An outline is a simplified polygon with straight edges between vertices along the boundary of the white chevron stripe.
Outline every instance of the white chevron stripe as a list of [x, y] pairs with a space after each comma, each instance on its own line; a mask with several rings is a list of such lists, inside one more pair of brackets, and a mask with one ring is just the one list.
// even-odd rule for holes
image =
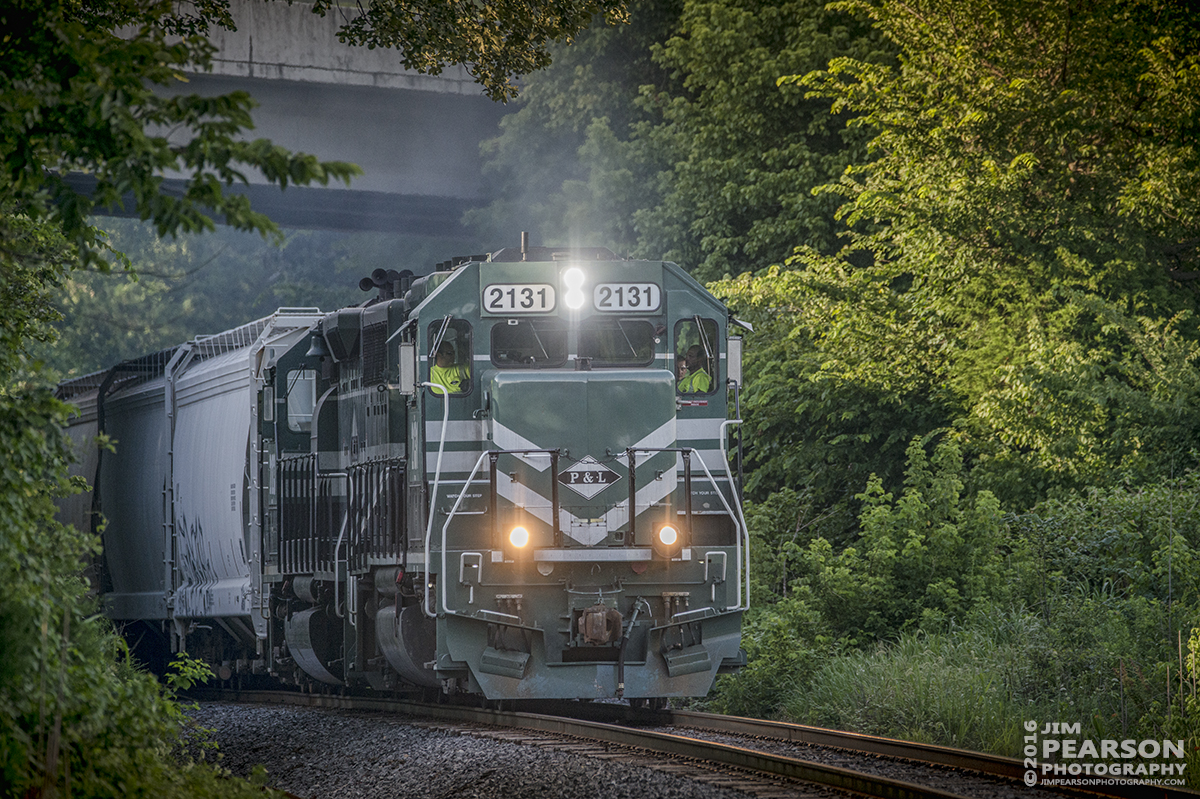
[[[564, 534], [587, 546], [591, 546], [604, 539], [608, 531], [617, 529], [628, 522], [628, 499], [624, 499], [604, 515], [602, 524], [596, 524], [579, 518], [560, 506], [559, 525]], [[552, 501], [526, 485], [512, 482], [506, 473], [497, 472], [497, 491], [500, 496], [521, 507], [528, 513], [547, 525], [551, 525]], [[661, 480], [652, 481], [637, 492], [636, 500], [639, 507], [644, 507], [662, 500], [674, 490], [677, 482], [677, 472], [673, 469], [664, 473]]]
[[[500, 496], [521, 507], [532, 516], [548, 526], [552, 524], [552, 501], [529, 487], [512, 481], [506, 473], [497, 472], [497, 492]], [[583, 520], [579, 519], [565, 509], [560, 507], [559, 526], [568, 536], [573, 529], [586, 524]], [[585, 541], [575, 536], [570, 536], [589, 546], [603, 539], [605, 532], [601, 531], [600, 536], [594, 540]]]
[[[498, 422], [493, 421], [493, 440], [497, 448], [507, 450], [536, 449], [548, 449], [522, 436]], [[540, 472], [544, 472], [550, 465], [550, 458], [546, 456], [536, 455], [532, 456], [516, 456], [525, 463]]]
[[633, 446], [637, 449], [657, 449], [674, 447], [676, 439], [676, 418], [672, 416], [658, 428], [648, 434]]
[[[578, 517], [561, 507], [559, 525], [564, 534], [584, 545], [591, 546], [603, 540], [609, 530], [614, 530], [627, 523], [629, 518], [628, 497], [607, 512], [599, 524]], [[527, 485], [513, 482], [506, 473], [498, 472], [497, 477], [497, 491], [500, 496], [522, 508], [535, 518], [547, 525], [552, 524], [552, 501]], [[660, 479], [651, 481], [636, 493], [635, 501], [640, 509], [661, 501], [675, 491], [681, 459], [677, 457], [675, 466], [665, 472]], [[634, 449], [661, 449], [673, 447], [676, 441], [676, 420], [673, 416], [636, 443]], [[498, 449], [542, 449], [546, 448], [493, 420], [493, 440]], [[549, 466], [549, 458], [516, 456], [539, 472], [544, 472]], [[719, 429], [719, 421], [705, 425], [706, 431]], [[694, 428], [696, 422], [709, 420], [689, 420], [689, 427]], [[456, 432], [452, 425], [450, 433]]]

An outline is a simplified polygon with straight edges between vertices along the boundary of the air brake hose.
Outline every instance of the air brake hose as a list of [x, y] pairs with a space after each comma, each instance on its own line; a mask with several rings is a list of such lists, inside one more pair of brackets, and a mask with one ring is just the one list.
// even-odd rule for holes
[[644, 600], [640, 596], [635, 599], [632, 612], [629, 623], [622, 636], [619, 649], [617, 668], [617, 684], [616, 698], [622, 698], [624, 691], [624, 669], [626, 649], [629, 637], [637, 618], [638, 612]]

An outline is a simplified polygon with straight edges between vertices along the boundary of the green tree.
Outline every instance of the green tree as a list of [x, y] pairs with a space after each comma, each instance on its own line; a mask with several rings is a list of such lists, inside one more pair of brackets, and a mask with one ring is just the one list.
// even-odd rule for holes
[[965, 412], [957, 423], [989, 459], [1002, 463], [1032, 454], [1040, 467], [1041, 490], [1078, 486], [1122, 467], [1129, 445], [1088, 464], [1089, 447], [1049, 453], [1074, 435], [1076, 416], [1025, 404], [1025, 419], [990, 413], [1015, 386], [1046, 378], [1044, 348], [1074, 350], [1076, 393], [1109, 400], [1091, 402], [1087, 412], [1104, 416], [1104, 429], [1143, 424], [1135, 404], [1111, 400], [1118, 386], [1138, 387], [1130, 375], [1144, 370], [1144, 350], [1112, 318], [1172, 321], [1172, 334], [1183, 343], [1196, 336], [1194, 271], [1200, 219], [1192, 185], [1200, 165], [1196, 146], [1197, 28], [1184, 3], [1042, 2], [1033, 14], [1025, 3], [938, 2], [841, 4], [868, 14], [902, 53], [899, 65], [879, 65], [852, 58], [835, 59], [828, 70], [792, 80], [873, 131], [873, 160], [849, 171], [836, 190], [847, 202], [843, 212], [849, 223], [878, 225], [851, 237], [876, 279], [890, 281], [909, 317], [935, 326], [934, 336], [946, 340], [945, 360], [937, 375], [959, 397]]
[[498, 228], [539, 230], [547, 242], [607, 244], [631, 255], [675, 260], [704, 280], [783, 261], [802, 241], [827, 251], [836, 247], [835, 198], [812, 196], [811, 188], [832, 180], [862, 155], [864, 133], [846, 129], [843, 119], [795, 88], [776, 84], [781, 74], [824, 67], [830, 58], [850, 53], [867, 61], [887, 58], [885, 47], [866, 24], [815, 1], [685, 0], [677, 3], [633, 5], [630, 29], [616, 32], [593, 30], [544, 72], [528, 78], [521, 109], [504, 120], [504, 134], [488, 146], [489, 164], [506, 197], [521, 197], [520, 204], [504, 200], [473, 220], [487, 219]]
[[[243, 91], [217, 97], [158, 94], [154, 88], [178, 86], [184, 69], [206, 68], [213, 47], [172, 14], [171, 4], [154, 0], [130, 0], [97, 6], [12, 0], [0, 12], [0, 22], [7, 34], [0, 41], [0, 60], [6, 67], [0, 78], [0, 202], [33, 219], [46, 218], [65, 235], [86, 263], [99, 263], [106, 244], [86, 219], [93, 207], [119, 204], [131, 193], [138, 215], [153, 221], [159, 234], [212, 230], [212, 214], [221, 214], [233, 228], [270, 233], [276, 228], [265, 216], [252, 210], [244, 196], [224, 191], [253, 169], [280, 186], [348, 179], [360, 171], [352, 165], [289, 152], [264, 140], [246, 141], [241, 135], [251, 128], [251, 99]], [[163, 172], [175, 169], [186, 176], [186, 186], [180, 198], [160, 192]], [[91, 176], [96, 184], [90, 195], [74, 189], [65, 178], [70, 171]], [[0, 242], [11, 234], [0, 228]], [[122, 25], [130, 35], [117, 34]]]
[[774, 270], [717, 286], [739, 309], [765, 326], [752, 340], [747, 390], [748, 424], [758, 433], [751, 458], [769, 468], [750, 482], [758, 491], [813, 485], [824, 462], [867, 465], [891, 491], [899, 485], [904, 440], [946, 426], [965, 448], [973, 486], [990, 488], [1010, 508], [1026, 509], [1043, 497], [1120, 479], [1160, 479], [1196, 463], [1188, 445], [1200, 428], [1193, 397], [1197, 371], [1194, 261], [1200, 229], [1196, 197], [1188, 189], [1198, 169], [1194, 99], [1200, 74], [1195, 23], [1181, 3], [1043, 2], [1033, 14], [1025, 3], [896, 2], [836, 4], [847, 13], [865, 13], [901, 54], [897, 63], [835, 57], [827, 69], [783, 80], [827, 101], [870, 134], [870, 159], [850, 168], [839, 182], [820, 191], [842, 198], [847, 244], [835, 257], [805, 247], [789, 262], [797, 277]]
[[637, 0], [630, 4], [630, 25], [588, 28], [571, 46], [553, 47], [553, 64], [525, 78], [515, 109], [501, 120], [501, 135], [484, 143], [485, 167], [496, 200], [484, 209], [467, 213], [467, 223], [488, 231], [497, 240], [511, 239], [514, 230], [529, 230], [539, 242], [611, 247], [628, 253], [638, 244], [632, 214], [646, 202], [661, 164], [651, 153], [632, 152], [627, 144], [636, 127], [651, 118], [639, 95], [641, 87], [677, 86], [665, 69], [652, 58], [651, 47], [668, 39], [678, 20], [683, 0]]
[[846, 129], [845, 117], [778, 80], [780, 76], [823, 69], [832, 58], [851, 57], [866, 63], [889, 62], [888, 48], [866, 23], [816, 0], [688, 0], [674, 35], [655, 49], [655, 57], [682, 85], [682, 91], [647, 93], [646, 101], [656, 113], [655, 121], [639, 127], [633, 147], [656, 153], [663, 168], [633, 218], [639, 233], [638, 254], [676, 260], [703, 281], [783, 262], [799, 244], [827, 253], [837, 248], [836, 199], [813, 194], [812, 188], [837, 179], [847, 166], [864, 158], [865, 135], [859, 130]]
[[0, 606], [0, 780], [6, 796], [43, 796], [58, 792], [93, 797], [160, 796], [261, 796], [258, 787], [226, 781], [219, 772], [171, 756], [184, 720], [154, 679], [134, 669], [122, 644], [98, 610], [80, 568], [99, 551], [98, 537], [55, 522], [55, 498], [79, 489], [66, 474], [71, 448], [65, 429], [70, 408], [59, 401], [26, 351], [32, 342], [52, 338], [56, 313], [52, 300], [76, 261], [77, 251], [47, 219], [37, 220], [5, 209], [6, 236], [0, 275], [0, 476]]
[[[511, 79], [544, 68], [551, 63], [550, 43], [560, 41], [568, 42], [600, 15], [609, 25], [625, 22], [628, 18], [624, 0], [552, 0], [534, 5], [516, 0], [493, 0], [483, 3], [455, 0], [451, 2], [400, 2], [396, 0], [379, 0], [357, 10], [340, 29], [339, 39], [352, 44], [396, 49], [399, 60], [406, 68], [437, 75], [447, 64], [463, 64], [491, 98], [498, 100], [513, 99], [518, 91]], [[315, 0], [312, 11], [323, 16], [334, 9], [339, 15], [347, 12], [334, 0]]]
[[730, 304], [737, 316], [753, 324], [753, 332], [746, 333], [743, 408], [747, 434], [746, 462], [748, 495], [761, 502], [777, 491], [793, 490], [806, 498], [806, 518], [817, 532], [840, 546], [857, 523], [857, 499], [869, 474], [877, 474], [889, 491], [902, 484], [906, 450], [912, 439], [948, 426], [959, 412], [954, 394], [938, 381], [947, 349], [935, 326], [914, 315], [891, 284], [868, 271], [851, 268], [832, 259], [811, 258], [792, 269], [770, 268], [756, 276], [744, 275], [710, 285]]

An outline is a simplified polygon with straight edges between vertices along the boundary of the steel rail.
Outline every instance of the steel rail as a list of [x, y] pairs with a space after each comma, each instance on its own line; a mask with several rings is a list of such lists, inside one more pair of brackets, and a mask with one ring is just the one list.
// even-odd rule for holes
[[[817, 745], [965, 770], [1020, 782], [1026, 770], [1021, 760], [966, 750], [774, 721], [679, 710], [639, 711], [622, 705], [554, 703], [556, 715], [497, 711], [460, 705], [436, 705], [392, 699], [271, 691], [249, 692], [223, 692], [241, 701], [272, 702], [350, 709], [366, 709], [560, 734], [638, 747], [651, 751], [718, 763], [774, 776], [805, 781], [885, 799], [948, 798], [956, 794], [782, 756], [775, 756], [745, 748], [712, 743], [680, 735], [647, 731], [624, 726], [631, 723], [686, 727], [788, 742]], [[1098, 785], [1088, 788], [1061, 786], [1036, 786], [1065, 796], [1084, 797], [1106, 796], [1121, 799], [1198, 799], [1200, 793], [1184, 789], [1143, 783]], [[571, 718], [582, 713], [606, 717], [614, 724]]]
[[[973, 771], [1021, 782], [1027, 769], [1022, 760], [938, 745], [926, 744], [782, 722], [687, 711], [664, 710], [661, 714], [669, 726], [679, 726], [825, 746]], [[1196, 799], [1200, 794], [1190, 790], [1144, 783], [1138, 784], [1111, 783], [1086, 789], [1066, 786], [1041, 786], [1036, 786], [1072, 796], [1109, 796], [1124, 799]]]
[[966, 799], [962, 795], [899, 780], [862, 773], [850, 769], [813, 763], [789, 757], [678, 735], [565, 717], [531, 713], [502, 711], [456, 705], [433, 705], [396, 700], [321, 694], [306, 694], [286, 692], [235, 692], [236, 701], [279, 703], [343, 709], [384, 711], [445, 720], [535, 731], [638, 748], [664, 755], [679, 757], [741, 769], [771, 778], [813, 783], [878, 799]]
[[[797, 743], [809, 744], [966, 770], [1021, 782], [1027, 769], [1022, 760], [996, 755], [932, 744], [926, 744], [784, 722], [690, 711], [668, 709], [653, 712], [653, 720], [663, 726], [676, 726]], [[1039, 783], [1036, 787], [1065, 795], [1084, 797], [1108, 796], [1123, 799], [1197, 799], [1200, 794], [1191, 790], [1145, 783], [1131, 784], [1104, 784], [1089, 788], [1043, 785]], [[593, 706], [591, 708], [611, 707], [608, 717], [621, 720], [633, 719], [628, 710], [619, 706]]]
[[669, 726], [680, 726], [838, 748], [970, 770], [1020, 781], [1026, 771], [1021, 760], [938, 745], [926, 744], [782, 722], [688, 711], [664, 710], [662, 714], [667, 717]]

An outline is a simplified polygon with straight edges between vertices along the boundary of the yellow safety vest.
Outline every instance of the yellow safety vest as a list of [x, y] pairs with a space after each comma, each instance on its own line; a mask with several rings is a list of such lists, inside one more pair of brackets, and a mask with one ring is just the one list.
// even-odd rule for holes
[[711, 384], [711, 378], [702, 368], [696, 371], [691, 372], [678, 382], [678, 390], [682, 393], [706, 393], [710, 390]]
[[[440, 367], [435, 364], [430, 370], [430, 382], [446, 387], [451, 394], [464, 393], [462, 383], [470, 377], [465, 367], [458, 365], [450, 367]], [[432, 386], [431, 390], [436, 394], [441, 395], [442, 391], [438, 388]]]

